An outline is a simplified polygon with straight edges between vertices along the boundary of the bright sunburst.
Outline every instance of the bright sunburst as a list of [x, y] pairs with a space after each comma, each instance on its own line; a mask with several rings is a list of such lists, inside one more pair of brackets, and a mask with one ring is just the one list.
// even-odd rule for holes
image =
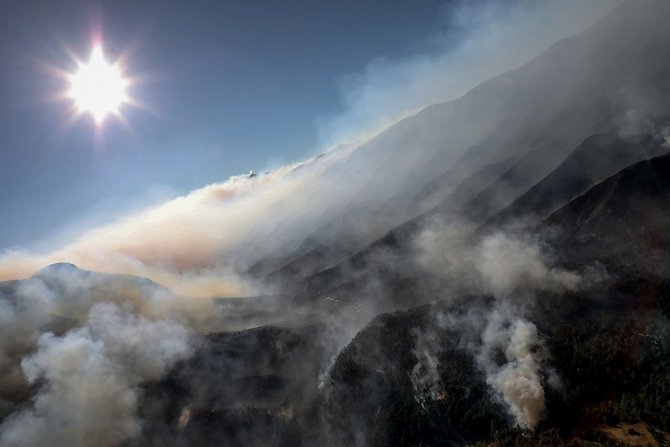
[[118, 113], [120, 105], [128, 100], [126, 89], [128, 82], [122, 75], [120, 68], [116, 65], [108, 63], [105, 59], [102, 48], [98, 46], [93, 49], [88, 63], [80, 64], [77, 72], [68, 76], [70, 83], [69, 95], [75, 102], [79, 112], [90, 112], [98, 125], [111, 113]]

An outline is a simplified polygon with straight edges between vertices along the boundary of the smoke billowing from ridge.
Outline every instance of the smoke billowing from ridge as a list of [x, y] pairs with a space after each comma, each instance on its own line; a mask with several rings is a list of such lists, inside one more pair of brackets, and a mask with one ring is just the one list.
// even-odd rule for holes
[[[373, 189], [366, 189], [384, 154], [366, 155], [359, 144], [337, 150], [305, 163], [286, 166], [254, 178], [236, 177], [224, 183], [212, 185], [97, 228], [89, 229], [74, 241], [65, 241], [61, 248], [42, 254], [16, 249], [6, 251], [0, 258], [0, 279], [24, 278], [52, 262], [71, 262], [83, 268], [104, 272], [133, 274], [150, 278], [180, 294], [204, 296], [236, 296], [260, 293], [264, 287], [243, 274], [248, 268], [268, 256], [280, 257], [299, 247], [307, 233], [338, 219], [343, 206], [353, 202], [357, 207], [375, 207], [381, 200], [381, 192], [403, 188], [402, 182], [391, 172]], [[558, 38], [575, 32], [614, 6], [611, 2], [597, 1], [586, 6], [575, 2], [558, 7], [552, 3], [507, 11], [504, 20], [495, 19], [495, 6], [460, 5], [448, 11], [459, 30], [472, 29], [462, 43], [451, 42], [439, 55], [387, 64], [372, 65], [365, 77], [345, 89], [362, 102], [347, 105], [356, 121], [376, 129], [368, 120], [359, 120], [360, 114], [380, 116], [379, 112], [394, 110], [391, 123], [405, 114], [404, 110], [416, 110], [439, 101], [459, 96], [478, 82], [519, 64], [531, 57]], [[520, 47], [501, 53], [497, 50], [513, 47], [505, 44], [510, 39], [520, 42], [511, 31], [533, 25], [536, 29], [532, 49]], [[472, 78], [472, 62], [485, 50], [498, 55], [495, 63], [480, 64], [479, 77], [464, 84], [464, 77]], [[412, 80], [413, 90], [423, 92], [412, 96], [404, 86], [399, 92], [386, 80], [389, 73], [404, 73], [389, 76]], [[365, 239], [389, 229], [383, 222], [376, 223], [368, 216], [370, 229], [362, 232], [361, 238]], [[407, 215], [400, 215], [387, 221], [400, 223]], [[428, 79], [417, 74], [425, 72], [435, 73]], [[390, 107], [389, 101], [404, 105]], [[382, 94], [385, 100], [373, 99]], [[462, 149], [453, 147], [455, 153]]]
[[147, 277], [167, 286], [177, 293], [208, 296], [247, 295], [254, 287], [235, 274], [235, 258], [222, 257], [226, 252], [244, 248], [244, 231], [274, 202], [294, 193], [296, 187], [291, 180], [281, 181], [295, 166], [288, 166], [257, 178], [235, 177], [225, 183], [212, 185], [105, 226], [87, 231], [76, 240], [48, 254], [40, 255], [17, 250], [6, 252], [0, 261], [0, 277], [7, 279], [25, 277], [51, 263], [65, 261], [75, 263], [81, 267], [104, 272], [132, 274]]
[[[81, 236], [60, 248], [44, 254], [33, 253], [19, 249], [11, 249], [0, 255], [0, 280], [24, 278], [47, 265], [58, 262], [70, 262], [83, 268], [102, 272], [130, 274], [149, 278], [182, 295], [209, 297], [216, 296], [243, 296], [261, 293], [264, 287], [243, 273], [255, 262], [298, 241], [303, 227], [312, 223], [315, 218], [321, 223], [339, 209], [337, 205], [350, 191], [335, 186], [346, 184], [346, 178], [321, 177], [324, 171], [346, 160], [351, 149], [345, 149], [306, 162], [289, 165], [260, 175], [233, 177], [224, 183], [210, 185], [183, 196], [115, 221], [110, 224], [85, 231]], [[279, 230], [282, 238], [270, 237]], [[311, 209], [313, 216], [304, 213], [305, 209]], [[299, 225], [295, 231], [289, 228], [293, 224]], [[315, 189], [321, 191], [320, 195], [313, 194]]]

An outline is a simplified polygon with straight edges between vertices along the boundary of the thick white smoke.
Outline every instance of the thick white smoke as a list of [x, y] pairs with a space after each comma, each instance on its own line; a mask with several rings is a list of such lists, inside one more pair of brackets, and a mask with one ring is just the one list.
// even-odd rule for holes
[[[485, 329], [481, 336], [481, 344], [476, 359], [486, 374], [486, 381], [506, 405], [518, 425], [532, 429], [545, 415], [545, 395], [542, 376], [547, 354], [534, 324], [516, 316], [507, 317], [497, 309], [490, 313]], [[504, 353], [504, 363], [498, 364], [495, 359], [498, 352]]]
[[501, 298], [512, 298], [518, 293], [532, 295], [539, 291], [548, 291], [559, 292], [576, 289], [584, 279], [580, 274], [551, 266], [551, 256], [539, 241], [503, 232], [497, 232], [484, 236], [480, 241], [473, 241], [472, 237], [475, 225], [456, 219], [446, 223], [442, 220], [433, 222], [420, 233], [415, 241], [419, 252], [419, 261], [423, 267], [429, 270], [442, 280], [439, 286], [448, 288], [450, 292], [478, 292], [488, 294]]
[[21, 367], [28, 382], [40, 388], [31, 405], [9, 416], [0, 427], [0, 444], [9, 447], [44, 445], [59, 446], [117, 446], [139, 435], [142, 423], [136, 415], [140, 382], [159, 378], [177, 360], [185, 357], [189, 351], [189, 334], [183, 326], [167, 321], [153, 321], [112, 304], [102, 303], [92, 307], [86, 325], [59, 337], [47, 332], [39, 337], [36, 352], [21, 362]]
[[[42, 332], [42, 328], [48, 321], [54, 306], [54, 294], [46, 287], [42, 281], [37, 280], [21, 283], [13, 296], [7, 296], [0, 292], [0, 378], [0, 394], [4, 397], [19, 399], [27, 392], [27, 384], [19, 365], [22, 357], [34, 349], [36, 341]], [[0, 407], [0, 418], [13, 408], [8, 406], [4, 408]]]
[[538, 291], [551, 291], [559, 293], [568, 290], [575, 290], [582, 279], [578, 274], [548, 265], [540, 244], [527, 241], [502, 233], [497, 233], [486, 237], [474, 251], [474, 264], [481, 286], [485, 292], [501, 298], [511, 298], [514, 293], [534, 293]]
[[[455, 330], [462, 335], [462, 345], [473, 354], [479, 367], [485, 374], [487, 383], [520, 427], [532, 428], [544, 418], [546, 409], [544, 383], [557, 388], [561, 384], [547, 364], [550, 356], [535, 325], [525, 317], [527, 310], [532, 307], [540, 292], [559, 293], [578, 289], [584, 282], [596, 281], [600, 273], [595, 270], [580, 274], [551, 266], [551, 257], [537, 241], [499, 232], [488, 235], [478, 241], [471, 240], [472, 226], [463, 223], [446, 225], [439, 222], [425, 230], [416, 240], [421, 252], [421, 262], [441, 281], [436, 285], [443, 287], [442, 294], [446, 297], [465, 292], [489, 295], [495, 298], [489, 308], [477, 303], [470, 311], [444, 315], [437, 319], [438, 326]], [[419, 361], [414, 369], [422, 375], [412, 379], [425, 390], [425, 383], [437, 384], [428, 367], [435, 361], [435, 350], [426, 350], [424, 339], [418, 338], [415, 350]]]

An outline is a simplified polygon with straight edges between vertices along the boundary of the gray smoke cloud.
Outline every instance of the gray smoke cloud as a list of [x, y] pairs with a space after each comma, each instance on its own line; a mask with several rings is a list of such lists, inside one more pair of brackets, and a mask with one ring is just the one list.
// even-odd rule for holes
[[[19, 401], [26, 396], [28, 385], [20, 368], [20, 362], [22, 357], [34, 349], [36, 341], [42, 332], [42, 328], [48, 321], [53, 308], [54, 294], [40, 281], [33, 281], [20, 284], [14, 296], [0, 292], [0, 377], [0, 395], [13, 401]], [[0, 418], [13, 410], [13, 405], [6, 405], [5, 408], [0, 407]]]
[[0, 444], [10, 447], [43, 445], [64, 446], [116, 446], [136, 437], [140, 434], [141, 422], [136, 415], [140, 382], [159, 378], [176, 361], [186, 356], [189, 351], [189, 335], [186, 328], [171, 321], [152, 321], [125, 308], [108, 303], [100, 303], [92, 307], [86, 324], [59, 337], [47, 331], [38, 338], [36, 353], [22, 359], [21, 368], [28, 382], [40, 388], [30, 406], [13, 413], [0, 425]]
[[575, 290], [582, 279], [579, 274], [559, 268], [552, 267], [546, 263], [541, 247], [536, 244], [502, 233], [497, 233], [486, 237], [475, 250], [475, 266], [484, 291], [501, 298], [511, 298], [514, 293], [523, 290], [529, 293], [546, 290], [558, 293], [568, 290]]
[[[513, 315], [507, 316], [499, 310], [495, 309], [488, 316], [486, 326], [481, 336], [481, 345], [476, 356], [478, 363], [486, 373], [486, 380], [506, 406], [518, 425], [531, 429], [546, 416], [545, 395], [542, 375], [546, 375], [544, 366], [549, 356], [538, 334], [536, 327], [533, 323]], [[503, 364], [498, 364], [495, 360], [497, 352], [505, 354]], [[557, 385], [553, 380], [552, 385]]]
[[[464, 303], [459, 313], [440, 315], [436, 318], [437, 326], [461, 333], [461, 343], [474, 357], [493, 393], [505, 406], [517, 425], [531, 429], [546, 416], [545, 386], [561, 389], [560, 381], [548, 364], [551, 357], [536, 326], [525, 316], [534, 305], [539, 293], [548, 292], [556, 296], [602, 279], [602, 273], [596, 269], [587, 269], [579, 273], [552, 266], [551, 257], [539, 241], [497, 231], [478, 240], [471, 238], [473, 227], [462, 221], [458, 224], [435, 222], [418, 236], [417, 243], [421, 251], [421, 263], [431, 271], [438, 282], [434, 286], [443, 287], [442, 301], [465, 292], [492, 296], [494, 300], [490, 305]], [[439, 389], [437, 369], [439, 346], [432, 342], [429, 334], [418, 334], [414, 353], [418, 360], [411, 377], [419, 400], [436, 396]]]
[[533, 294], [542, 290], [558, 292], [576, 289], [584, 279], [580, 274], [551, 266], [551, 255], [546, 251], [547, 247], [538, 239], [532, 236], [524, 237], [500, 231], [485, 235], [480, 241], [473, 241], [472, 236], [477, 226], [461, 219], [455, 218], [450, 220], [438, 219], [432, 222], [417, 236], [415, 243], [419, 251], [418, 260], [423, 267], [434, 273], [433, 277], [440, 281], [439, 287], [447, 287], [452, 295], [466, 291], [490, 294], [497, 297], [515, 299], [514, 294]]
[[[535, 325], [522, 317], [520, 311], [500, 302], [494, 309], [473, 309], [466, 313], [439, 315], [436, 320], [443, 329], [455, 330], [461, 335], [461, 345], [472, 354], [479, 368], [484, 372], [486, 381], [497, 400], [501, 402], [517, 425], [526, 428], [533, 428], [546, 416], [545, 385], [560, 391], [562, 385], [560, 379], [549, 365], [551, 357]], [[435, 400], [442, 397], [438, 368], [439, 343], [428, 331], [428, 335], [418, 332], [414, 351], [417, 361], [410, 375], [417, 401], [423, 405], [427, 400]]]

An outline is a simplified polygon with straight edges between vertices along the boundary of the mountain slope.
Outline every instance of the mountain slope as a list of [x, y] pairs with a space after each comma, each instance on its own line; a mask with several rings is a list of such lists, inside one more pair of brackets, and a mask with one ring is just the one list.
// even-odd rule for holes
[[[659, 137], [641, 136], [622, 138], [615, 131], [585, 139], [558, 168], [523, 195], [512, 205], [489, 221], [484, 228], [480, 228], [477, 233], [499, 230], [514, 217], [533, 223], [536, 216], [544, 217], [553, 208], [567, 204], [576, 194], [582, 192], [594, 183], [615, 172], [622, 167], [651, 155], [667, 152], [665, 140]], [[434, 220], [458, 221], [460, 208], [481, 210], [482, 197], [488, 191], [504, 190], [497, 179], [484, 192], [461, 204], [457, 197], [446, 201], [434, 209], [397, 227], [353, 256], [308, 277], [306, 295], [330, 293], [339, 288], [346, 290], [361, 289], [373, 276], [375, 282], [392, 284], [386, 291], [394, 295], [396, 287], [417, 281], [409, 279], [420, 274], [413, 266], [411, 262], [416, 256], [414, 244], [416, 237]], [[466, 180], [464, 189], [469, 188], [470, 180]], [[463, 190], [458, 186], [455, 191]], [[507, 182], [507, 176], [501, 182]], [[490, 175], [484, 171], [482, 175]]]
[[[644, 134], [646, 123], [663, 121], [669, 115], [670, 83], [665, 62], [659, 57], [670, 44], [670, 34], [662, 17], [670, 13], [670, 4], [659, 0], [625, 3], [587, 31], [559, 42], [531, 62], [483, 83], [458, 99], [429, 107], [389, 128], [365, 144], [348, 150], [347, 155], [321, 172], [320, 190], [312, 192], [305, 205], [309, 212], [310, 225], [304, 230], [300, 215], [292, 216], [272, 236], [273, 241], [285, 241], [272, 249], [268, 258], [274, 260], [253, 271], [262, 276], [286, 267], [287, 274], [307, 275], [322, 270], [359, 251], [402, 223], [408, 221], [442, 203], [446, 209], [456, 199], [455, 188], [479, 174], [482, 183], [473, 181], [460, 192], [481, 195], [470, 209], [464, 208], [469, 217], [482, 221], [509, 204], [560, 165], [579, 144], [590, 136], [616, 128], [623, 133]], [[282, 236], [291, 230], [295, 233], [289, 239]], [[469, 203], [461, 196], [456, 202]]]
[[492, 228], [499, 227], [516, 219], [524, 219], [532, 222], [547, 217], [553, 212], [604, 179], [624, 168], [638, 161], [660, 155], [670, 150], [660, 132], [656, 135], [640, 135], [622, 138], [616, 130], [590, 137], [582, 143], [552, 172], [487, 222], [487, 227]]
[[548, 217], [544, 223], [545, 228], [551, 233], [551, 240], [561, 251], [563, 260], [567, 263], [574, 265], [597, 261], [602, 263], [614, 271], [635, 272], [639, 274], [664, 276], [667, 272], [667, 255], [670, 249], [670, 165], [670, 154], [636, 163], [595, 186]]

